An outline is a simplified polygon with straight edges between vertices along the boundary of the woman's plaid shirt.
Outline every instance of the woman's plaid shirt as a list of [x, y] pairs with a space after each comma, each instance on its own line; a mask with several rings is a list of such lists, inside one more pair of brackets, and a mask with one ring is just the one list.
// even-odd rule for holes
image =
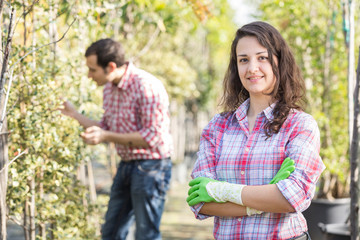
[[[288, 239], [300, 235], [307, 230], [307, 224], [301, 212], [308, 208], [314, 195], [317, 180], [325, 167], [319, 155], [320, 143], [320, 136], [317, 124], [311, 116], [301, 111], [292, 111], [283, 125], [279, 133], [267, 138], [264, 132], [264, 125], [273, 118], [272, 111], [273, 104], [258, 115], [253, 131], [249, 134], [248, 122], [246, 114], [249, 106], [249, 100], [246, 100], [234, 114], [220, 114], [215, 116], [203, 131], [197, 160], [192, 174], [193, 178], [202, 176], [237, 184], [254, 185], [263, 185], [268, 184], [278, 171], [284, 159], [288, 156], [295, 161], [296, 168], [289, 178], [277, 183], [278, 188], [291, 205], [295, 208], [296, 212], [283, 214], [277, 213], [264, 213], [257, 215], [234, 218], [230, 217], [214, 217], [214, 239], [243, 239], [252, 240], [259, 239], [263, 240]], [[203, 205], [199, 203], [192, 208], [197, 218], [202, 219], [209, 217], [198, 213]]]

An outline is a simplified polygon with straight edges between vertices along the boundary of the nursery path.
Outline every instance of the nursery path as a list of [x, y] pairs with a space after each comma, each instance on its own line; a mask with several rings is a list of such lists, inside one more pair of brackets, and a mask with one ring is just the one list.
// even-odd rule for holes
[[187, 184], [183, 184], [175, 182], [172, 184], [168, 194], [168, 198], [166, 202], [165, 209], [162, 219], [161, 227], [161, 231], [163, 236], [163, 240], [209, 240], [214, 239], [212, 235], [213, 223], [213, 218], [208, 219], [200, 221], [195, 219], [194, 214], [192, 213], [185, 200], [186, 198], [188, 189]]

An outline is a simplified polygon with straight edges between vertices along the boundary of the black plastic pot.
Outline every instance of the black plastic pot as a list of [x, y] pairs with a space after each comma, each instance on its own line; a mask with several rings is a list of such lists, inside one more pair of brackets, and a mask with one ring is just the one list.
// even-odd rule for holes
[[344, 224], [347, 220], [350, 214], [350, 198], [344, 198], [340, 199], [331, 200], [323, 199], [314, 199], [311, 204], [309, 208], [305, 211], [303, 213], [307, 222], [309, 233], [313, 240], [325, 240], [324, 235], [318, 226], [319, 223], [328, 224], [335, 223], [339, 223]]
[[331, 224], [327, 224], [319, 223], [319, 225], [318, 225], [320, 229], [323, 233], [323, 239], [326, 240], [351, 240], [350, 227], [348, 224], [340, 223]]

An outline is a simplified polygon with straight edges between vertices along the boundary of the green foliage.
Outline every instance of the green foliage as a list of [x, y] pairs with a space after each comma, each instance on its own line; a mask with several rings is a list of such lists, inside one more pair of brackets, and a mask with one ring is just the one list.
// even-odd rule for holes
[[[23, 150], [28, 148], [28, 154], [21, 158], [11, 166], [7, 199], [10, 213], [20, 217], [24, 211], [28, 211], [25, 207], [25, 202], [30, 202], [31, 197], [35, 195], [36, 211], [36, 219], [37, 223], [57, 227], [51, 230], [53, 237], [71, 239], [90, 239], [95, 235], [95, 229], [88, 220], [95, 212], [94, 205], [84, 205], [84, 201], [88, 202], [87, 190], [77, 179], [77, 169], [84, 158], [82, 151], [84, 147], [79, 136], [81, 129], [74, 121], [61, 116], [56, 109], [59, 105], [61, 95], [65, 88], [59, 79], [61, 79], [60, 70], [55, 67], [57, 74], [55, 79], [47, 64], [52, 61], [52, 53], [44, 50], [37, 52], [36, 70], [32, 68], [33, 62], [23, 61], [15, 73], [22, 77], [17, 78], [12, 89], [12, 102], [20, 106], [14, 108], [8, 116], [9, 129], [13, 130], [11, 138], [10, 154], [11, 158], [18, 148]], [[32, 188], [32, 180], [36, 185]]]
[[[101, 116], [102, 92], [87, 76], [84, 55], [86, 47], [99, 38], [111, 37], [122, 42], [126, 50], [128, 59], [133, 60], [136, 64], [160, 78], [165, 84], [171, 99], [183, 104], [189, 101], [197, 103], [203, 108], [214, 105], [218, 91], [217, 85], [222, 79], [228, 58], [228, 49], [234, 30], [234, 25], [231, 21], [232, 14], [228, 8], [226, 0], [213, 1], [211, 12], [206, 23], [199, 21], [199, 15], [204, 16], [210, 12], [197, 8], [194, 14], [194, 5], [202, 6], [202, 1], [140, 0], [133, 1], [121, 0], [97, 1], [99, 0], [43, 1], [33, 2], [29, 0], [10, 2], [16, 9], [18, 20], [14, 35], [11, 61], [14, 77], [9, 104], [8, 127], [12, 132], [10, 138], [9, 159], [14, 158], [20, 151], [29, 150], [10, 166], [7, 200], [10, 215], [20, 219], [24, 217], [24, 212], [29, 217], [29, 205], [35, 200], [35, 222], [37, 230], [45, 228], [47, 238], [64, 239], [96, 239], [104, 213], [107, 199], [100, 197], [98, 203], [91, 203], [88, 189], [78, 179], [78, 169], [81, 164], [95, 158], [105, 158], [103, 146], [86, 147], [79, 136], [83, 130], [76, 121], [61, 115], [57, 109], [65, 98], [77, 105], [79, 111], [96, 120]], [[36, 48], [40, 48], [19, 62], [20, 58]], [[5, 8], [3, 19], [7, 22], [9, 9]], [[55, 42], [60, 39], [70, 26], [70, 29], [61, 41]], [[74, 25], [68, 25], [76, 18]], [[7, 30], [2, 28], [4, 37]], [[51, 42], [55, 44], [42, 47]], [[24, 9], [29, 11], [22, 15]]]

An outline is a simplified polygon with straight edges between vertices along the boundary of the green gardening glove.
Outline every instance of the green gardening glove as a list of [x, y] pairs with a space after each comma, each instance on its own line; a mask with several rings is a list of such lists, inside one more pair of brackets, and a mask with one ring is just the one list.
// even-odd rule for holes
[[[241, 205], [243, 205], [241, 197], [241, 193], [242, 189], [245, 185], [237, 184], [231, 184], [223, 181], [219, 181], [212, 179], [204, 177], [199, 177], [194, 179], [189, 182], [189, 186], [191, 187], [188, 192], [188, 198], [186, 199], [189, 205], [192, 206], [197, 204], [201, 202], [225, 202], [229, 201]], [[271, 180], [270, 184], [274, 184], [284, 179], [288, 178], [291, 173], [295, 170], [294, 161], [287, 157], [283, 162], [280, 169], [272, 180]], [[208, 185], [211, 181], [213, 183]]]
[[295, 162], [288, 157], [283, 161], [283, 162], [280, 169], [274, 177], [270, 182], [270, 184], [276, 184], [276, 183], [289, 177], [291, 173], [295, 170]]
[[191, 187], [188, 192], [188, 196], [186, 200], [187, 201], [189, 206], [192, 206], [197, 204], [201, 202], [217, 202], [214, 198], [209, 195], [207, 191], [206, 186], [209, 182], [221, 182], [219, 181], [205, 177], [199, 177], [194, 179], [189, 182], [189, 186]]

